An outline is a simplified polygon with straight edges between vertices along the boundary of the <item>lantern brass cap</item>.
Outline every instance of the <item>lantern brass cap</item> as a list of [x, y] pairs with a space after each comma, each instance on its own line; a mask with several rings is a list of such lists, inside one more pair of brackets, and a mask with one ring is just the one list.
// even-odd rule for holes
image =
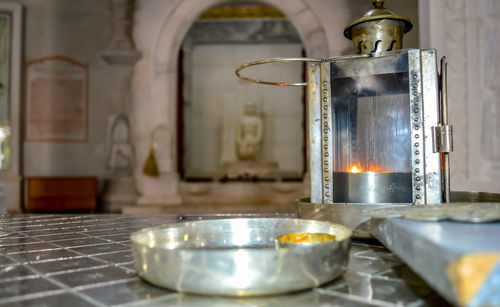
[[413, 25], [409, 18], [401, 15], [397, 15], [390, 11], [384, 8], [384, 0], [372, 0], [372, 3], [375, 8], [369, 11], [360, 18], [352, 22], [345, 27], [344, 32], [344, 36], [349, 39], [352, 39], [352, 28], [360, 24], [371, 21], [383, 20], [384, 19], [399, 21], [403, 23], [404, 27], [404, 33], [406, 33], [412, 29]]

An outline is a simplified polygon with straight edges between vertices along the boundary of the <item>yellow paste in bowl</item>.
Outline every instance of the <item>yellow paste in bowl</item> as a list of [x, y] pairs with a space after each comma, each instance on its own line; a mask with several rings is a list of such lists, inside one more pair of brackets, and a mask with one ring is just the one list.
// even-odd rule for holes
[[293, 233], [281, 235], [276, 238], [279, 242], [284, 243], [317, 243], [330, 241], [335, 240], [336, 237], [333, 235], [325, 233], [311, 233], [305, 232], [303, 233]]

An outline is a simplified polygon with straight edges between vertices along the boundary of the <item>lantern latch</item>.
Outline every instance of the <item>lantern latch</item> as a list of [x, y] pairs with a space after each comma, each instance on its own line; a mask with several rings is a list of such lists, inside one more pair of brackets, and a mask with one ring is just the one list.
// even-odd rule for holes
[[433, 152], [448, 153], [453, 151], [453, 130], [451, 125], [441, 125], [432, 127], [433, 145]]

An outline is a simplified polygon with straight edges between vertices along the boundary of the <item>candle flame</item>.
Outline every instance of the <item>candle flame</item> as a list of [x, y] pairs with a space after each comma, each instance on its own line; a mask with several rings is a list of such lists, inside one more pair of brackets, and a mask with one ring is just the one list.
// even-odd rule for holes
[[352, 173], [359, 173], [361, 172], [361, 168], [356, 165], [354, 165], [350, 167], [347, 171], [347, 172]]
[[362, 173], [366, 172], [373, 173], [388, 173], [391, 171], [387, 171], [380, 167], [375, 166], [371, 166], [368, 170], [364, 170], [358, 165], [353, 165], [349, 167], [346, 172], [351, 173]]

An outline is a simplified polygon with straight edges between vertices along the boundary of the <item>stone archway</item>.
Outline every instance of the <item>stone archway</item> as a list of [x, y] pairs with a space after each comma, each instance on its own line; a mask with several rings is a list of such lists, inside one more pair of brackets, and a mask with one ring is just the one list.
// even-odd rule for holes
[[[226, 0], [192, 0], [188, 1], [184, 1], [175, 8], [166, 18], [156, 38], [156, 44], [153, 50], [154, 65], [160, 69], [167, 69], [172, 65], [176, 65], [177, 61], [178, 51], [185, 35], [193, 23], [203, 11], [209, 8], [225, 1]], [[312, 11], [304, 0], [288, 0], [285, 5], [284, 1], [275, 0], [264, 0], [262, 1], [277, 8], [282, 11], [285, 15], [293, 24], [299, 33], [304, 44], [307, 56], [313, 57], [317, 56], [319, 57], [328, 54], [326, 49], [327, 43], [326, 36], [323, 28]], [[175, 28], [178, 31], [170, 31]]]
[[[158, 161], [160, 165], [160, 170], [166, 178], [152, 179], [142, 175], [142, 164], [148, 153], [148, 143], [149, 135], [156, 126], [164, 125], [171, 131], [171, 136], [175, 137], [177, 98], [177, 77], [178, 53], [185, 35], [193, 23], [204, 10], [226, 1], [223, 0], [186, 0], [178, 1], [173, 7], [172, 2], [162, 1], [155, 6], [157, 10], [162, 8], [157, 6], [164, 6], [163, 11], [167, 13], [157, 22], [148, 25], [149, 29], [155, 31], [149, 43], [141, 46], [141, 42], [137, 40], [138, 49], [142, 52], [143, 58], [136, 66], [135, 70], [133, 92], [135, 129], [135, 141], [137, 153], [137, 161], [136, 174], [139, 192], [144, 196], [164, 197], [170, 195], [177, 199], [178, 177], [173, 163], [175, 156], [165, 157], [163, 161]], [[323, 57], [328, 54], [327, 39], [325, 32], [313, 11], [304, 0], [287, 0], [286, 2], [278, 0], [263, 0], [262, 2], [273, 6], [282, 11], [295, 27], [301, 38], [307, 57]], [[139, 23], [134, 30], [138, 33], [148, 30]], [[176, 146], [177, 141], [173, 141], [171, 146]]]

